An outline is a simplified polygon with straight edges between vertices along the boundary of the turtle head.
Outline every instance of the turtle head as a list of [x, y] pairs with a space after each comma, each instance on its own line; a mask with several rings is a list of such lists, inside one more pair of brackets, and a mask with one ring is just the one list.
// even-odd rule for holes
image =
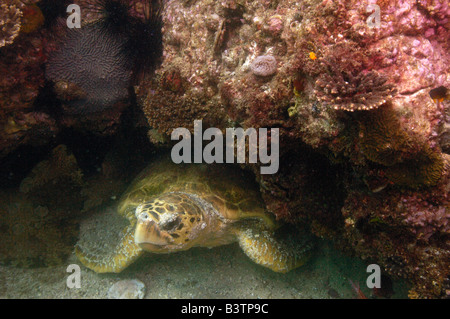
[[139, 245], [142, 249], [152, 252], [168, 252], [188, 249], [194, 244], [196, 239], [201, 235], [202, 231], [206, 226], [202, 207], [190, 196], [184, 193], [165, 193], [139, 205], [136, 210], [137, 223], [135, 233], [135, 243]]

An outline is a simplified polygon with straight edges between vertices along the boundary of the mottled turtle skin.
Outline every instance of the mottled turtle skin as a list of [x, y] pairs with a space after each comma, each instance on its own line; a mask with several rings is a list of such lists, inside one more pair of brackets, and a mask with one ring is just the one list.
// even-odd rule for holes
[[301, 265], [308, 259], [310, 247], [309, 241], [301, 239], [288, 242], [277, 239], [274, 235], [279, 226], [275, 222], [273, 216], [266, 211], [256, 183], [241, 170], [226, 164], [207, 165], [203, 164], [175, 164], [169, 160], [159, 160], [148, 167], [136, 178], [122, 197], [118, 206], [118, 213], [127, 219], [130, 224], [124, 231], [122, 239], [111, 254], [104, 256], [91, 254], [78, 245], [74, 248], [76, 255], [85, 266], [99, 273], [112, 272], [120, 272], [133, 262], [145, 251], [156, 253], [168, 253], [187, 250], [193, 247], [211, 247], [228, 244], [237, 241], [242, 249], [254, 262], [278, 272], [286, 272]]

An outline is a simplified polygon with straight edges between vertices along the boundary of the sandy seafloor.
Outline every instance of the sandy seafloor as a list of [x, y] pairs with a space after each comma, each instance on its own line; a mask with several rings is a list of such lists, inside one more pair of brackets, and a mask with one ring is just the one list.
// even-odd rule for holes
[[[254, 299], [259, 298], [269, 299], [338, 298], [355, 298], [356, 294], [352, 288], [349, 280], [360, 284], [362, 290], [368, 298], [373, 294], [365, 285], [367, 275], [366, 270], [367, 264], [358, 259], [348, 257], [332, 247], [331, 242], [319, 241], [314, 257], [305, 265], [286, 274], [279, 274], [254, 263], [242, 252], [237, 244], [233, 244], [214, 248], [195, 248], [185, 252], [166, 255], [147, 254], [120, 274], [97, 274], [83, 266], [79, 262], [74, 254], [69, 257], [66, 265], [44, 268], [24, 269], [0, 266], [0, 298], [107, 298], [108, 291], [113, 284], [122, 279], [137, 279], [143, 282], [147, 288], [144, 298], [181, 298], [185, 299], [222, 298]], [[87, 241], [105, 244], [106, 248], [117, 239], [122, 228], [128, 222], [118, 217], [113, 207], [87, 218], [81, 223], [80, 237]], [[68, 288], [66, 283], [69, 274], [66, 269], [69, 264], [80, 264], [81, 268], [81, 288]], [[394, 295], [390, 298], [406, 298], [408, 287], [404, 282], [394, 281]]]

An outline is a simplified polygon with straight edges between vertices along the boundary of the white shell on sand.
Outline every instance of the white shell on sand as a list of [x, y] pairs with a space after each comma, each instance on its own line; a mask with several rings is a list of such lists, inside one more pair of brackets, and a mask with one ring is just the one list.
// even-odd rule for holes
[[141, 281], [133, 279], [134, 280], [122, 280], [115, 283], [109, 290], [107, 295], [108, 299], [143, 299], [145, 292], [145, 285]]

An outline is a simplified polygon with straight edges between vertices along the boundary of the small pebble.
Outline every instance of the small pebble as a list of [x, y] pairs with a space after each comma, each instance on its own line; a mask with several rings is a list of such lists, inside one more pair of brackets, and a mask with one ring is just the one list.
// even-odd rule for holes
[[134, 280], [122, 280], [117, 282], [109, 289], [107, 297], [109, 299], [143, 299], [145, 292], [145, 285], [141, 281], [133, 279]]

